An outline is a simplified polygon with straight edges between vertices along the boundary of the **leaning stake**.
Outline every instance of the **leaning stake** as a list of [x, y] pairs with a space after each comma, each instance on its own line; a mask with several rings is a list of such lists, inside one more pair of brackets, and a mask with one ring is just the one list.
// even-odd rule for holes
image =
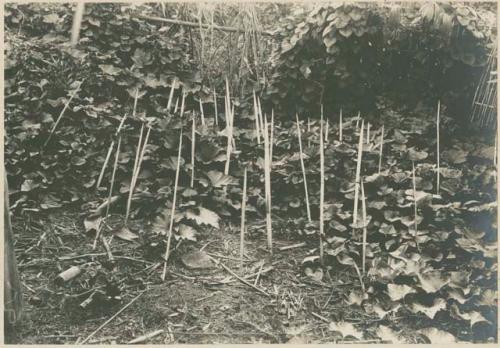
[[214, 113], [215, 125], [219, 126], [218, 125], [218, 116], [217, 99], [217, 95], [214, 87], [213, 91], [214, 99]]
[[300, 159], [303, 176], [305, 195], [307, 213], [308, 221], [310, 222], [312, 221], [309, 203], [308, 191], [306, 174], [304, 162], [303, 157], [303, 153], [301, 137], [301, 131], [299, 121], [298, 114], [296, 114], [297, 134], [299, 143]]
[[343, 124], [342, 113], [342, 109], [340, 109], [340, 113], [339, 128], [339, 141], [342, 142], [343, 136]]
[[353, 220], [353, 224], [355, 227], [357, 223], [358, 211], [358, 204], [359, 190], [360, 178], [361, 166], [363, 147], [363, 140], [364, 124], [364, 120], [362, 120], [361, 127], [359, 134], [358, 152], [357, 161], [356, 173], [355, 184], [355, 195], [354, 199]]
[[178, 156], [177, 161], [177, 165], [175, 178], [173, 198], [169, 227], [168, 233], [167, 244], [164, 259], [165, 259], [164, 263], [164, 267], [162, 277], [162, 281], [164, 281], [166, 276], [167, 263], [169, 258], [170, 251], [170, 247], [172, 235], [175, 212], [176, 200], [178, 183], [179, 177], [181, 157], [182, 143], [182, 137], [183, 133], [181, 128], [179, 142]]
[[167, 112], [170, 112], [172, 102], [175, 88], [176, 82], [176, 78], [174, 78], [172, 84], [171, 88], [167, 105]]
[[269, 131], [268, 127], [267, 118], [265, 114], [263, 118], [264, 120], [264, 174], [265, 178], [266, 208], [266, 219], [267, 237], [267, 241], [268, 249], [272, 255], [272, 231], [271, 208], [271, 195], [270, 174], [270, 170], [269, 147], [270, 149], [269, 140]]

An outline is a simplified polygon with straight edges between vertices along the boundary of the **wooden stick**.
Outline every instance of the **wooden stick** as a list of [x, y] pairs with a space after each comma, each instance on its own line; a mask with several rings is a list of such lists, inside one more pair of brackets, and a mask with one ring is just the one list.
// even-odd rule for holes
[[370, 122], [368, 122], [367, 128], [366, 143], [367, 144], [369, 144], [370, 140]]
[[356, 169], [355, 190], [354, 204], [353, 215], [353, 225], [356, 225], [357, 221], [358, 213], [358, 204], [359, 190], [360, 178], [361, 166], [363, 147], [363, 140], [364, 124], [364, 120], [362, 120], [362, 121], [359, 138], [358, 148], [357, 165]]
[[[108, 218], [109, 214], [110, 205], [115, 178], [116, 170], [117, 168], [120, 151], [121, 143], [121, 135], [118, 140], [117, 149], [115, 155], [114, 167], [113, 168], [108, 197], [108, 202], [106, 210], [106, 219]], [[95, 250], [97, 246], [97, 242], [100, 236], [100, 230], [101, 232], [102, 223], [97, 230], [93, 245], [93, 250]]]
[[321, 264], [324, 265], [323, 237], [324, 235], [324, 179], [325, 181], [324, 174], [324, 154], [323, 131], [323, 107], [321, 107], [320, 133], [320, 207], [319, 216], [320, 222], [319, 220], [320, 225], [319, 236], [320, 260]]
[[358, 129], [359, 125], [360, 115], [360, 111], [358, 111], [358, 113], [356, 121], [356, 129]]
[[201, 101], [201, 97], [199, 100], [199, 104], [201, 116], [201, 121], [202, 125], [205, 125], [205, 121], [204, 114], [203, 105]]
[[440, 186], [440, 128], [440, 100], [438, 100], [437, 114], [436, 121], [436, 127], [437, 147], [437, 193], [439, 196]]
[[270, 129], [271, 127], [270, 134], [270, 140], [269, 147], [270, 147], [269, 154], [270, 152], [269, 156], [270, 164], [269, 164], [272, 168], [273, 154], [274, 135], [274, 109], [272, 109], [271, 116], [271, 120]]
[[139, 137], [136, 152], [132, 174], [129, 190], [129, 193], [127, 202], [125, 220], [125, 224], [127, 224], [130, 210], [131, 202], [133, 191], [134, 180], [138, 165], [141, 149], [144, 130], [145, 125], [146, 124], [142, 123]]
[[191, 179], [190, 186], [192, 189], [194, 185], [194, 181], [195, 161], [195, 140], [196, 136], [195, 129], [195, 117], [193, 114], [192, 125], [192, 137], [191, 156]]
[[357, 266], [356, 262], [353, 262], [353, 265], [355, 269], [359, 279], [363, 294], [364, 292], [365, 294], [365, 286], [363, 280], [363, 278], [358, 266]]
[[494, 165], [496, 168], [497, 162], [498, 145], [498, 130], [495, 134], [495, 138], [494, 153]]
[[93, 332], [82, 341], [78, 343], [80, 344], [84, 344], [98, 332], [113, 320], [125, 310], [135, 302], [138, 298], [144, 294], [146, 290], [144, 290], [141, 292], [127, 304], [123, 307], [110, 318], [106, 321]]
[[302, 247], [307, 245], [307, 243], [306, 242], [302, 242], [301, 243], [291, 244], [293, 245], [284, 246], [279, 248], [278, 247], [279, 251], [284, 251], [288, 250]]
[[259, 127], [261, 131], [262, 135], [263, 138], [264, 134], [263, 136], [264, 129], [263, 115], [262, 111], [261, 102], [259, 97], [257, 97], [258, 112], [260, 125]]
[[167, 106], [167, 112], [170, 112], [172, 100], [173, 98], [175, 87], [177, 80], [176, 76], [173, 80], [172, 84], [168, 101]]
[[339, 131], [339, 141], [342, 142], [343, 140], [343, 124], [342, 111], [342, 107], [340, 110]]
[[215, 115], [214, 113], [215, 125], [219, 126], [218, 125], [218, 115], [217, 100], [217, 96], [216, 91], [214, 86], [213, 92], [214, 98], [214, 103]]
[[177, 113], [179, 106], [179, 97], [177, 97], [176, 100], [174, 108], [174, 114]]
[[97, 190], [99, 188], [101, 183], [107, 166], [112, 153], [112, 151], [114, 147], [115, 141], [113, 140], [110, 145], [102, 168], [99, 176], [98, 179], [96, 186]]
[[226, 80], [226, 91], [225, 102], [226, 122], [227, 138], [226, 161], [224, 174], [227, 175], [229, 174], [230, 162], [230, 158], [232, 150], [232, 127], [231, 104], [230, 98], [229, 83], [227, 77]]
[[382, 159], [383, 151], [384, 133], [384, 125], [382, 125], [382, 129], [380, 141], [379, 155], [378, 172], [380, 175], [381, 171]]
[[255, 129], [257, 141], [257, 142], [260, 146], [260, 133], [259, 120], [258, 111], [256, 94], [254, 88], [253, 93], [254, 112], [255, 124]]
[[362, 250], [362, 272], [364, 276], [366, 269], [366, 258], [367, 236], [367, 228], [366, 223], [367, 219], [366, 206], [366, 202], [363, 178], [361, 178], [361, 191], [362, 207], [363, 229]]
[[151, 129], [149, 126], [148, 129], [144, 142], [141, 147], [138, 148], [138, 152], [140, 149], [140, 153], [137, 164], [133, 173], [131, 183], [129, 190], [129, 194], [127, 202], [127, 206], [125, 220], [125, 225], [127, 224], [131, 206], [132, 197], [135, 189], [142, 164], [143, 160]]
[[417, 233], [418, 229], [417, 230], [418, 225], [417, 216], [418, 216], [417, 207], [416, 187], [415, 169], [414, 162], [415, 161], [412, 161], [412, 178], [413, 188], [414, 208], [414, 214], [415, 218], [414, 229], [414, 234], [415, 238], [417, 237]]
[[325, 135], [324, 138], [325, 143], [328, 143], [328, 139], [329, 127], [329, 119], [326, 119]]
[[242, 271], [244, 262], [243, 260], [244, 258], [244, 244], [245, 226], [245, 222], [246, 202], [247, 180], [247, 169], [246, 166], [244, 171], [243, 188], [243, 192], [241, 208], [242, 209], [241, 216], [240, 242], [240, 271]]
[[[246, 31], [242, 28], [231, 27], [215, 25], [210, 25], [191, 22], [179, 20], [169, 19], [161, 17], [157, 17], [142, 15], [135, 15], [136, 18], [140, 18], [152, 21], [167, 23], [177, 25], [193, 27], [195, 28], [212, 29], [229, 32], [243, 32]], [[272, 32], [260, 31], [256, 31], [260, 34], [264, 35], [273, 36]]]
[[138, 96], [139, 90], [140, 89], [136, 88], [136, 91], [134, 99], [133, 112], [132, 117], [135, 118], [136, 116], [137, 105], [138, 101]]
[[230, 274], [241, 282], [250, 287], [254, 289], [260, 293], [268, 297], [270, 297], [272, 296], [263, 290], [255, 286], [239, 276], [233, 271], [219, 260], [216, 259], [211, 257], [216, 263], [216, 264], [220, 265]]
[[267, 118], [264, 114], [264, 169], [265, 183], [266, 203], [266, 218], [267, 240], [267, 245], [271, 255], [272, 255], [272, 231], [271, 208], [271, 196], [270, 173], [270, 168], [269, 147], [270, 149], [269, 140], [269, 131], [268, 127]]
[[176, 173], [175, 178], [173, 198], [169, 227], [168, 234], [167, 245], [165, 253], [165, 257], [163, 272], [162, 277], [162, 281], [164, 281], [166, 276], [167, 263], [169, 258], [170, 253], [170, 249], [173, 227], [175, 212], [176, 200], [178, 184], [180, 168], [183, 132], [181, 127], [179, 139], [179, 145], [177, 163]]
[[150, 333], [140, 336], [127, 342], [127, 344], [135, 344], [142, 343], [163, 333], [164, 331], [163, 329], [159, 329]]
[[[260, 265], [259, 270], [257, 273], [257, 274], [254, 281], [254, 286], [257, 286], [258, 282], [260, 278], [261, 274], [263, 271], [264, 262], [263, 261]], [[273, 267], [271, 266], [270, 268], [272, 269]], [[245, 277], [246, 278], [249, 276]]]
[[71, 46], [74, 47], [77, 45], [79, 38], [81, 24], [84, 12], [84, 8], [85, 4], [82, 2], [77, 2], [75, 13], [73, 17], [72, 29], [71, 34]]
[[181, 103], [181, 107], [180, 116], [182, 117], [184, 113], [185, 107], [185, 95], [186, 97], [184, 90], [183, 91], [182, 99]]
[[302, 143], [301, 138], [301, 131], [299, 121], [298, 114], [296, 114], [297, 136], [298, 136], [299, 144], [299, 154], [303, 176], [304, 186], [306, 204], [306, 208], [308, 220], [310, 222], [312, 222], [310, 209], [308, 191], [307, 180], [304, 162], [303, 155]]
[[309, 116], [308, 119], [307, 124], [308, 140], [308, 148], [312, 147], [311, 146], [311, 136], [310, 131], [311, 133], [311, 121]]
[[43, 146], [44, 149], [50, 141], [57, 127], [61, 120], [69, 105], [80, 89], [84, 81], [82, 80], [78, 85], [71, 95], [70, 98], [65, 104], [55, 123], [50, 132], [49, 136]]

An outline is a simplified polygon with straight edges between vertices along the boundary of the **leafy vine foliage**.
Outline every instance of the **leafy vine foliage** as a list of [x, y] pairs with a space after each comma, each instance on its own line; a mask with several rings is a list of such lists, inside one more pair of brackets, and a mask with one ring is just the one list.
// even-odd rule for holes
[[266, 92], [269, 102], [289, 115], [307, 110], [316, 114], [322, 101], [326, 110], [337, 111], [340, 107], [355, 112], [360, 110], [365, 114], [373, 113], [382, 102], [413, 107], [420, 102], [434, 106], [439, 97], [450, 107], [452, 112], [468, 110], [477, 80], [492, 44], [488, 22], [471, 7], [455, 3], [390, 4], [386, 5], [359, 3], [340, 3], [317, 8], [302, 18], [295, 16], [285, 20], [277, 37], [278, 45], [274, 52], [274, 73]]

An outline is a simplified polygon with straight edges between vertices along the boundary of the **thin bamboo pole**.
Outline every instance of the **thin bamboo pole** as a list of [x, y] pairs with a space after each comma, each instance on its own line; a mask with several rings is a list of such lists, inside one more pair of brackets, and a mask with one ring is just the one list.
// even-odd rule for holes
[[356, 171], [355, 188], [354, 206], [353, 213], [353, 225], [356, 225], [357, 221], [358, 213], [358, 203], [359, 191], [360, 177], [362, 157], [363, 147], [364, 120], [362, 120], [361, 127], [359, 134], [358, 152], [357, 161]]
[[362, 268], [363, 276], [366, 272], [366, 258], [367, 236], [367, 225], [366, 220], [367, 222], [366, 201], [363, 178], [361, 178], [361, 191], [362, 207], [363, 229], [362, 250]]
[[307, 124], [308, 140], [308, 148], [312, 147], [311, 146], [311, 136], [310, 131], [311, 133], [311, 121], [309, 116], [308, 119]]
[[382, 158], [383, 154], [383, 150], [384, 134], [384, 125], [382, 125], [382, 130], [380, 140], [379, 156], [378, 171], [379, 175], [381, 172]]
[[77, 2], [74, 16], [73, 17], [72, 29], [71, 34], [71, 46], [74, 47], [77, 45], [79, 38], [81, 24], [84, 12], [84, 6], [85, 6], [84, 2]]
[[255, 90], [253, 90], [253, 97], [254, 109], [255, 127], [255, 131], [257, 142], [260, 146], [261, 141], [260, 140], [260, 130], [258, 113], [257, 100]]
[[132, 175], [130, 183], [128, 200], [127, 201], [126, 213], [125, 218], [125, 224], [127, 223], [129, 214], [131, 198], [133, 193], [131, 192], [133, 191], [134, 179], [138, 164], [141, 150], [142, 141], [144, 130], [145, 125], [146, 124], [142, 123], [138, 142], [136, 152], [133, 169], [132, 171]]
[[270, 129], [271, 127], [270, 134], [270, 141], [269, 145], [270, 149], [270, 157], [269, 155], [270, 163], [271, 168], [272, 166], [273, 157], [274, 131], [274, 111], [272, 108], [271, 116], [271, 120]]
[[205, 119], [204, 114], [203, 105], [201, 101], [201, 97], [199, 100], [199, 104], [201, 116], [201, 121], [202, 125], [205, 125]]
[[367, 127], [366, 143], [367, 144], [369, 144], [370, 140], [370, 122], [368, 122]]
[[114, 147], [115, 141], [113, 140], [110, 145], [102, 168], [99, 176], [97, 182], [96, 186], [97, 190], [99, 188], [103, 178], [104, 174], [112, 153], [112, 151]]
[[415, 219], [414, 224], [414, 234], [415, 238], [417, 237], [418, 227], [418, 223], [417, 219], [418, 215], [417, 206], [416, 187], [415, 169], [414, 162], [413, 160], [412, 163], [412, 180], [413, 188], [414, 208], [414, 215]]
[[297, 113], [296, 115], [297, 133], [299, 144], [300, 157], [301, 167], [303, 175], [304, 187], [305, 194], [306, 206], [308, 221], [310, 222], [312, 221], [311, 216], [309, 201], [308, 191], [307, 180], [304, 162], [303, 155], [302, 143], [301, 138], [301, 132], [298, 115]]
[[195, 142], [196, 136], [195, 127], [195, 117], [193, 113], [192, 126], [192, 137], [191, 156], [191, 178], [190, 187], [192, 188], [194, 187], [194, 183], [195, 163]]
[[320, 218], [319, 225], [320, 223], [319, 238], [320, 261], [323, 266], [324, 262], [324, 252], [323, 248], [324, 228], [324, 185], [325, 187], [324, 180], [325, 182], [324, 173], [324, 156], [323, 125], [323, 114], [321, 111], [320, 130], [320, 203], [319, 220]]
[[76, 89], [74, 90], [69, 99], [65, 104], [55, 123], [50, 132], [49, 136], [43, 146], [44, 149], [50, 141], [57, 127], [66, 111], [69, 105], [80, 89], [82, 84], [83, 84], [83, 79], [78, 85]]
[[264, 168], [265, 182], [266, 204], [266, 217], [267, 239], [267, 245], [271, 255], [273, 254], [272, 247], [272, 231], [271, 208], [271, 195], [270, 172], [270, 168], [269, 147], [270, 149], [269, 140], [269, 129], [266, 115], [263, 115], [264, 123]]
[[177, 163], [176, 173], [175, 178], [173, 198], [169, 225], [167, 243], [164, 259], [164, 266], [162, 276], [162, 281], [164, 281], [166, 276], [167, 263], [170, 255], [170, 248], [172, 236], [175, 213], [176, 201], [178, 184], [181, 158], [182, 141], [183, 132], [181, 128], [179, 139], [179, 143]]
[[179, 97], [177, 97], [176, 100], [174, 108], [174, 114], [177, 113], [179, 106]]
[[171, 88], [167, 105], [167, 112], [170, 112], [172, 102], [175, 88], [177, 80], [177, 78], [174, 78], [172, 84]]
[[180, 115], [182, 117], [184, 113], [185, 107], [185, 97], [186, 95], [184, 91], [183, 92], [181, 104], [181, 108]]
[[247, 169], [246, 166], [244, 172], [243, 187], [243, 191], [241, 209], [242, 209], [241, 216], [240, 242], [240, 270], [243, 270], [244, 248], [245, 223], [246, 204], [247, 184]]
[[217, 96], [216, 91], [214, 86], [213, 92], [214, 98], [214, 108], [215, 112], [214, 116], [215, 120], [215, 125], [219, 126], [218, 125], [218, 113], [217, 100]]
[[329, 126], [329, 120], [327, 119], [326, 121], [325, 134], [324, 139], [326, 144], [327, 142], [328, 144], [328, 140]]
[[343, 124], [342, 111], [342, 107], [340, 110], [339, 131], [339, 141], [342, 142], [343, 140]]
[[436, 153], [437, 159], [437, 193], [439, 196], [440, 186], [440, 128], [440, 100], [438, 100], [437, 114], [436, 119], [436, 129], [437, 149], [437, 155]]

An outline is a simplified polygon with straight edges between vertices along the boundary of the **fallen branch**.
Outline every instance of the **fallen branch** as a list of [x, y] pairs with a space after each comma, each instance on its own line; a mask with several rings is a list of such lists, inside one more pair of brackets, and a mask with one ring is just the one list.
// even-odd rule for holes
[[142, 343], [163, 333], [165, 331], [162, 329], [160, 329], [145, 335], [143, 335], [132, 340], [126, 343], [129, 344], [135, 344]]
[[141, 296], [148, 290], [145, 290], [140, 293], [127, 304], [123, 307], [110, 318], [106, 321], [93, 332], [82, 341], [77, 343], [79, 344], [83, 344], [90, 340], [93, 336], [108, 324], [113, 320], [131, 305]]
[[255, 290], [264, 295], [268, 297], [271, 297], [271, 295], [259, 288], [250, 283], [243, 278], [239, 276], [233, 271], [219, 260], [212, 258], [216, 264], [220, 265], [230, 274], [241, 282]]
[[306, 242], [302, 242], [300, 243], [294, 244], [286, 246], [281, 247], [277, 250], [281, 251], [285, 251], [288, 250], [302, 247], [307, 245]]

